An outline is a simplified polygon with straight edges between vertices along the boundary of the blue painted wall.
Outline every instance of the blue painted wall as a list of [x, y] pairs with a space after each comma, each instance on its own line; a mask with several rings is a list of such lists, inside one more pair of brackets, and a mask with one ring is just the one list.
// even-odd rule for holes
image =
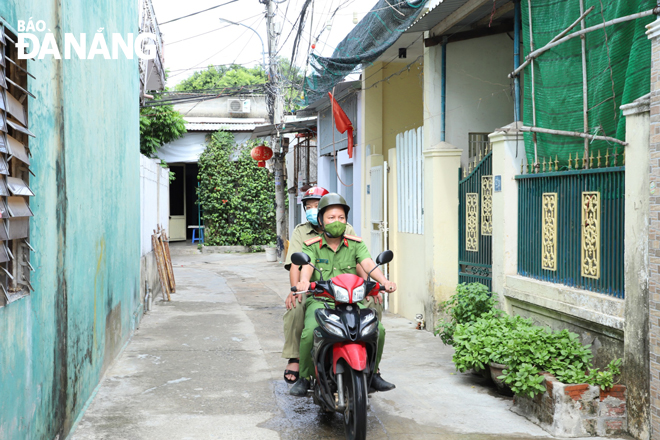
[[[36, 195], [30, 202], [35, 215], [31, 222], [31, 243], [38, 252], [31, 257], [37, 271], [33, 276], [34, 293], [0, 309], [0, 440], [53, 439], [58, 434], [66, 435], [107, 368], [132, 333], [139, 318], [140, 239], [139, 234], [139, 146], [138, 101], [139, 80], [137, 59], [131, 60], [54, 60], [49, 56], [42, 60], [29, 61], [29, 69], [38, 79], [30, 79], [29, 87], [36, 99], [29, 98], [30, 129], [38, 136], [31, 143], [34, 176], [30, 184]], [[18, 20], [44, 20], [63, 49], [63, 33], [87, 33], [89, 43], [98, 29], [102, 28], [108, 43], [113, 32], [125, 35], [138, 32], [137, 0], [1, 0], [0, 17], [16, 30]]]

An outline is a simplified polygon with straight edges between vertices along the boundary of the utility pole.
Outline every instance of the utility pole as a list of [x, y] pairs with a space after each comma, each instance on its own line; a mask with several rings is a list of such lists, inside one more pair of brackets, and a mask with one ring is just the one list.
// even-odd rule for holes
[[[277, 261], [283, 261], [284, 244], [287, 237], [287, 216], [285, 211], [286, 183], [284, 176], [285, 156], [288, 151], [288, 143], [283, 143], [279, 135], [271, 136], [271, 143], [273, 151], [273, 168], [275, 184], [276, 206]], [[281, 92], [277, 70], [275, 54], [277, 50], [277, 41], [280, 30], [276, 28], [273, 19], [275, 15], [275, 3], [271, 0], [262, 0], [266, 5], [266, 15], [268, 38], [269, 64], [267, 95], [269, 106], [271, 123], [277, 127], [282, 123], [283, 115], [283, 110]]]

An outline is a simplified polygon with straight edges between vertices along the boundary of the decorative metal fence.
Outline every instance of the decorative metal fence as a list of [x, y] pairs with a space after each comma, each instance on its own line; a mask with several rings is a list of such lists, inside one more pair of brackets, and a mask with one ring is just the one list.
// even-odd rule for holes
[[468, 168], [463, 170], [463, 179], [459, 173], [459, 283], [480, 282], [492, 290], [492, 193], [493, 187], [492, 164], [492, 151], [487, 151], [483, 158], [480, 153], [474, 164], [470, 162]]
[[[543, 163], [543, 172], [516, 176], [519, 183], [518, 221], [518, 273], [524, 276], [610, 295], [619, 298], [624, 298], [624, 250], [625, 166], [611, 166], [607, 168], [583, 169], [571, 169], [564, 171], [546, 171]], [[587, 165], [585, 161], [581, 160], [581, 166]]]

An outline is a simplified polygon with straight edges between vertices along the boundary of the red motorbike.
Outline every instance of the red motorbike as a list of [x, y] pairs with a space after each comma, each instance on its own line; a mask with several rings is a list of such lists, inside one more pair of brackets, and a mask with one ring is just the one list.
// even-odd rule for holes
[[[318, 326], [314, 330], [314, 338], [312, 356], [315, 368], [315, 376], [312, 380], [313, 399], [324, 411], [343, 413], [346, 438], [350, 440], [361, 440], [366, 438], [368, 394], [369, 386], [374, 375], [379, 334], [378, 328], [379, 322], [375, 311], [369, 308], [359, 308], [356, 304], [369, 295], [376, 296], [382, 290], [386, 290], [379, 283], [364, 279], [352, 274], [342, 274], [324, 282], [321, 272], [310, 263], [310, 257], [304, 253], [294, 253], [291, 260], [294, 265], [310, 265], [321, 274], [321, 280], [311, 283], [309, 291], [318, 299], [325, 301], [325, 307], [314, 312]], [[390, 262], [393, 258], [393, 252], [388, 250], [376, 257], [376, 267]]]

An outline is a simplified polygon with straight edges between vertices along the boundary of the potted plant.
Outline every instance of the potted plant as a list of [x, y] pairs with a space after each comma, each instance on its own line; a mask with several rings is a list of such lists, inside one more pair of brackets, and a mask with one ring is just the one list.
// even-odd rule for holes
[[276, 246], [274, 242], [270, 242], [265, 248], [266, 260], [268, 262], [276, 262], [277, 260], [277, 250]]

